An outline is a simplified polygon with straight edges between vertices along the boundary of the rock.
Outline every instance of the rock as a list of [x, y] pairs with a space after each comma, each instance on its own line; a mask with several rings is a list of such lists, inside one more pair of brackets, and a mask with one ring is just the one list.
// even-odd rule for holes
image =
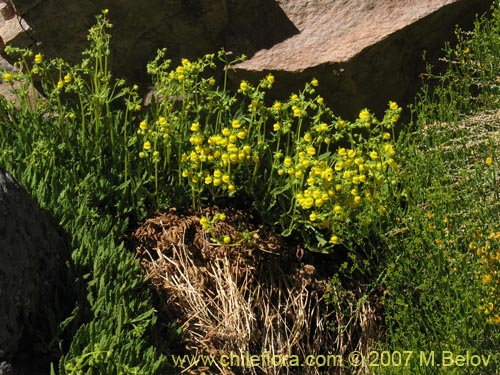
[[0, 169], [0, 325], [0, 360], [13, 358], [22, 342], [32, 345], [36, 340], [30, 334], [40, 334], [47, 326], [50, 318], [56, 321], [54, 311], [61, 308], [54, 304], [55, 293], [63, 287], [60, 281], [65, 273], [64, 255], [69, 253], [67, 243], [47, 214], [38, 206], [24, 189], [6, 172]]
[[[452, 39], [455, 25], [469, 27], [476, 13], [485, 13], [491, 4], [491, 0], [403, 0], [399, 1], [389, 0], [256, 0], [251, 2], [242, 0], [125, 0], [118, 2], [51, 0], [13, 0], [16, 8], [15, 15], [0, 30], [0, 37], [14, 45], [26, 46], [30, 44], [50, 57], [61, 57], [71, 62], [80, 62], [82, 48], [87, 45], [87, 30], [94, 22], [94, 16], [105, 7], [110, 8], [109, 17], [113, 25], [111, 66], [114, 73], [134, 83], [148, 84], [145, 66], [156, 54], [158, 48], [167, 47], [169, 57], [176, 61], [182, 57], [195, 58], [207, 53], [216, 52], [221, 46], [236, 53], [250, 56], [249, 60], [238, 65], [230, 77], [235, 88], [241, 79], [256, 80], [273, 71], [277, 79], [274, 92], [277, 99], [299, 89], [314, 76], [320, 80], [319, 92], [339, 115], [351, 116], [364, 107], [382, 111], [390, 99], [406, 104], [412, 101], [419, 82], [418, 76], [425, 70], [421, 55], [425, 49], [431, 59], [438, 56], [446, 40]], [[3, 29], [12, 20], [23, 23], [22, 29], [29, 30], [12, 37], [13, 29]], [[8, 8], [3, 13], [12, 16]]]
[[[225, 0], [151, 0], [139, 1], [133, 0], [108, 3], [99, 1], [35, 0], [14, 0], [17, 15], [29, 25], [30, 35], [40, 51], [51, 57], [61, 57], [73, 63], [80, 61], [82, 49], [87, 45], [87, 31], [95, 22], [95, 15], [100, 13], [104, 7], [109, 8], [109, 18], [114, 26], [110, 32], [112, 36], [112, 69], [115, 74], [134, 80], [144, 79], [146, 72], [146, 64], [155, 57], [158, 48], [168, 47], [170, 57], [197, 57], [214, 50], [216, 43], [228, 22], [228, 12]], [[18, 45], [17, 37], [11, 44]]]
[[299, 30], [297, 34], [267, 49], [260, 50], [245, 62], [238, 64], [231, 78], [255, 80], [268, 72], [274, 72], [277, 81], [275, 87], [280, 95], [302, 88], [304, 83], [315, 77], [320, 81], [319, 93], [325, 97], [337, 113], [346, 116], [356, 115], [364, 106], [382, 111], [390, 99], [405, 103], [412, 101], [419, 81], [419, 74], [424, 71], [422, 55], [425, 49], [431, 59], [439, 55], [445, 41], [453, 39], [454, 25], [471, 26], [475, 14], [487, 12], [491, 2], [486, 0], [471, 1], [467, 0], [425, 0], [421, 1], [407, 0], [378, 0], [350, 1], [340, 0], [311, 2], [306, 0], [287, 1], [279, 0], [280, 4], [287, 16]]

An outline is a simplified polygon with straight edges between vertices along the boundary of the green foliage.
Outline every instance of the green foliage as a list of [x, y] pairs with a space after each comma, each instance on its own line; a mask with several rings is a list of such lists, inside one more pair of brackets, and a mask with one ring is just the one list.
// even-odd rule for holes
[[[313, 78], [299, 94], [293, 94], [285, 101], [268, 105], [265, 100], [266, 92], [272, 88], [275, 78], [270, 73], [256, 85], [243, 80], [235, 94], [226, 90], [226, 75], [221, 88], [208, 70], [216, 68], [215, 55], [208, 55], [193, 62], [185, 59], [174, 69], [170, 68], [171, 62], [164, 57], [166, 51], [159, 51], [157, 58], [147, 66], [156, 90], [149, 112], [138, 125], [137, 133], [129, 143], [141, 145], [137, 152], [145, 168], [149, 169], [154, 181], [154, 195], [163, 197], [175, 191], [176, 205], [189, 205], [194, 209], [221, 199], [245, 197], [262, 214], [264, 221], [277, 226], [285, 236], [295, 233], [308, 240], [311, 250], [328, 252], [341, 243], [347, 246], [362, 242], [371, 226], [380, 224], [387, 206], [396, 199], [394, 171], [398, 167], [392, 140], [392, 131], [402, 109], [392, 102], [381, 122], [366, 109], [361, 112], [358, 119], [352, 123], [335, 116], [316, 92], [318, 81]], [[229, 61], [222, 50], [217, 57], [226, 67], [226, 73], [236, 61]]]
[[[153, 374], [166, 371], [166, 361], [153, 344], [153, 333], [158, 327], [150, 293], [146, 288], [136, 260], [123, 244], [128, 224], [127, 217], [133, 218], [144, 215], [142, 201], [148, 198], [140, 197], [141, 187], [132, 182], [133, 173], [127, 169], [129, 156], [123, 142], [128, 142], [127, 126], [139, 108], [137, 90], [124, 88], [121, 81], [112, 81], [107, 69], [108, 41], [103, 30], [110, 26], [102, 14], [90, 32], [91, 49], [83, 54], [88, 57], [79, 65], [73, 67], [59, 59], [45, 62], [41, 55], [24, 50], [9, 50], [20, 55], [17, 72], [3, 74], [3, 79], [12, 85], [15, 100], [0, 99], [0, 165], [8, 170], [22, 182], [42, 206], [49, 210], [71, 236], [72, 256], [67, 272], [74, 278], [74, 293], [77, 303], [73, 312], [61, 325], [60, 347], [64, 354], [58, 365], [52, 368], [52, 373], [66, 374]], [[35, 94], [35, 86], [41, 90], [42, 95]]]
[[441, 60], [446, 67], [441, 73], [434, 72], [433, 66], [428, 66], [424, 88], [417, 97], [416, 112], [421, 122], [445, 121], [455, 121], [463, 114], [470, 114], [480, 109], [498, 107], [500, 88], [500, 9], [497, 5], [492, 6], [492, 17], [477, 18], [473, 30], [469, 32], [456, 29], [457, 44], [453, 47], [449, 42], [444, 47], [444, 56]]
[[[492, 356], [489, 366], [449, 367], [447, 374], [492, 374], [498, 372], [498, 343], [500, 339], [497, 304], [498, 286], [495, 274], [497, 269], [498, 197], [498, 86], [500, 46], [500, 9], [497, 3], [493, 8], [492, 18], [479, 18], [472, 33], [457, 32], [458, 42], [456, 49], [446, 45], [445, 52], [448, 69], [440, 75], [430, 75], [419, 97], [415, 110], [418, 126], [415, 131], [400, 137], [398, 144], [401, 167], [398, 178], [403, 187], [407, 205], [405, 210], [398, 209], [391, 211], [396, 220], [394, 230], [388, 231], [385, 243], [387, 254], [383, 261], [384, 296], [383, 301], [386, 330], [386, 343], [381, 345], [384, 349], [427, 353], [435, 350], [438, 367], [442, 351], [452, 351], [455, 355], [469, 353]], [[417, 358], [407, 367], [385, 367], [377, 373], [390, 374], [436, 374], [436, 366], [422, 365]]]

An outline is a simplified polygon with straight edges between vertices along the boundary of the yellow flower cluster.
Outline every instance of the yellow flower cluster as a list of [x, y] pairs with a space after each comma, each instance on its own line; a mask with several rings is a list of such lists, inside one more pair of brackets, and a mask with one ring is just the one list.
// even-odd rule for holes
[[209, 135], [202, 131], [200, 124], [197, 122], [192, 123], [190, 129], [192, 133], [189, 139], [190, 149], [182, 155], [182, 176], [189, 179], [190, 183], [199, 186], [207, 185], [226, 190], [230, 193], [234, 192], [236, 188], [234, 180], [234, 173], [241, 164], [254, 164], [259, 162], [259, 156], [247, 142], [248, 134], [248, 129], [240, 119], [233, 119], [230, 124], [222, 129], [220, 133]]
[[160, 116], [154, 123], [152, 127], [149, 126], [147, 120], [142, 120], [139, 124], [139, 129], [137, 130], [137, 134], [144, 137], [142, 149], [139, 153], [140, 159], [145, 159], [151, 156], [154, 162], [158, 162], [160, 158], [160, 153], [158, 149], [159, 143], [169, 143], [171, 128], [168, 123], [166, 117]]
[[[335, 152], [330, 152], [326, 158], [321, 145], [329, 145], [335, 137], [332, 131], [349, 127], [344, 120], [339, 119], [332, 124], [321, 122], [312, 125], [296, 144], [292, 153], [288, 155], [280, 151], [274, 153], [274, 164], [278, 175], [288, 179], [293, 187], [295, 204], [306, 216], [311, 224], [320, 228], [326, 228], [331, 231], [330, 244], [342, 243], [342, 233], [348, 218], [352, 218], [367, 208], [380, 214], [386, 211], [387, 199], [391, 195], [389, 186], [397, 182], [391, 176], [399, 166], [395, 159], [396, 152], [392, 143], [390, 133], [380, 131], [379, 136], [371, 140], [353, 144], [350, 148], [338, 147]], [[368, 110], [362, 110], [355, 125], [360, 128], [368, 127], [365, 123], [371, 123], [376, 120]], [[389, 111], [398, 111], [397, 103], [391, 102]], [[274, 123], [273, 131], [279, 131], [281, 127], [279, 123]], [[296, 117], [300, 109], [291, 107]], [[368, 224], [370, 219], [365, 217], [364, 221]], [[292, 96], [291, 100], [299, 100]]]
[[480, 269], [477, 273], [480, 280], [484, 287], [485, 294], [478, 308], [485, 314], [488, 323], [500, 324], [500, 236], [500, 231], [492, 231], [486, 236], [481, 236], [477, 241], [469, 243], [469, 249], [474, 250], [479, 258], [480, 264]]

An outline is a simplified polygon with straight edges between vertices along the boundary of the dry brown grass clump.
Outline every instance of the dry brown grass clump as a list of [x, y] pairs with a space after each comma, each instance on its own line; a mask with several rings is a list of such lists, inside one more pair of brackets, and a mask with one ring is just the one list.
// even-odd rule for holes
[[[295, 367], [284, 355], [294, 355], [302, 361], [309, 355], [339, 355], [347, 357], [348, 351], [357, 350], [367, 352], [371, 341], [377, 337], [376, 323], [377, 315], [369, 300], [357, 300], [358, 291], [328, 290], [337, 298], [337, 306], [325, 304], [325, 297], [328, 287], [328, 277], [320, 275], [316, 266], [301, 260], [304, 253], [300, 246], [291, 246], [265, 228], [252, 224], [255, 220], [247, 213], [234, 210], [224, 210], [226, 220], [216, 222], [210, 234], [200, 226], [200, 216], [172, 211], [147, 220], [134, 234], [137, 250], [151, 284], [162, 300], [161, 312], [180, 324], [185, 335], [185, 352], [191, 355], [211, 355], [215, 360], [212, 366], [184, 366], [183, 373], [230, 374], [333, 374], [352, 373], [339, 366], [319, 367]], [[225, 367], [218, 360], [223, 355], [241, 356], [256, 355], [264, 357], [267, 351], [270, 358], [281, 358], [279, 365], [273, 366], [263, 359], [258, 366], [239, 366]], [[214, 240], [230, 234], [233, 244], [226, 245]], [[201, 216], [212, 217], [221, 211], [214, 208], [205, 210]]]

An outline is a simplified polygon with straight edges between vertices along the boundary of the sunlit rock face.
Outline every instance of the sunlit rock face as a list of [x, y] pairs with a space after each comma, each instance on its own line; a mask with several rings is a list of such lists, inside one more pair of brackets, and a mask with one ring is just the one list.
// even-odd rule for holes
[[271, 71], [277, 79], [273, 96], [283, 97], [300, 88], [306, 80], [316, 77], [320, 82], [319, 91], [336, 113], [348, 116], [367, 106], [381, 112], [390, 99], [408, 104], [412, 99], [424, 68], [422, 55], [425, 50], [431, 61], [439, 55], [445, 41], [453, 39], [455, 26], [470, 27], [476, 14], [487, 13], [491, 0], [261, 0], [250, 1], [236, 0], [149, 0], [140, 1], [14, 0], [15, 9], [11, 9], [0, 0], [0, 12], [5, 20], [0, 23], [0, 35], [4, 43], [34, 47], [49, 56], [60, 56], [72, 62], [80, 61], [82, 49], [87, 45], [87, 31], [103, 8], [109, 8], [109, 17], [113, 25], [111, 66], [115, 74], [135, 83], [149, 84], [145, 66], [153, 58], [159, 48], [167, 47], [169, 57], [175, 61], [183, 57], [193, 58], [216, 51], [222, 47], [237, 54], [246, 54], [250, 59], [236, 66], [230, 77], [235, 86], [242, 79], [256, 80]]

